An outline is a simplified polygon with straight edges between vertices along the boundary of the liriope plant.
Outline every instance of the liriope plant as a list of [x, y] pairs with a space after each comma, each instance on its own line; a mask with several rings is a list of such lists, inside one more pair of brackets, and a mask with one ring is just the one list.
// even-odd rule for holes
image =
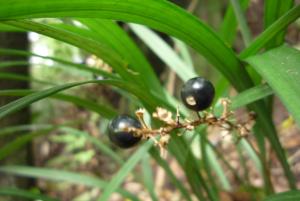
[[[179, 39], [202, 55], [209, 63], [221, 73], [224, 79], [228, 82], [238, 91], [238, 95], [232, 98], [231, 110], [240, 107], [245, 106], [256, 114], [256, 125], [253, 130], [259, 149], [258, 154], [250, 147], [248, 152], [256, 162], [258, 168], [264, 179], [264, 186], [266, 194], [271, 194], [273, 190], [268, 169], [268, 162], [266, 157], [265, 140], [269, 141], [281, 164], [291, 189], [296, 189], [295, 180], [288, 163], [287, 158], [278, 138], [271, 116], [270, 106], [273, 94], [279, 97], [298, 124], [300, 123], [300, 111], [297, 104], [300, 97], [299, 84], [300, 80], [299, 73], [300, 56], [299, 51], [287, 45], [283, 45], [287, 26], [298, 18], [300, 14], [300, 5], [293, 5], [293, 1], [265, 1], [264, 31], [253, 40], [243, 11], [250, 2], [246, 0], [242, 1], [232, 0], [225, 17], [220, 31], [216, 32], [196, 17], [168, 1], [150, 0], [130, 0], [126, 1], [108, 0], [46, 0], [42, 1], [24, 0], [10, 0], [0, 3], [0, 18], [1, 28], [22, 31], [32, 31], [75, 46], [99, 57], [112, 67], [115, 73], [112, 74], [56, 58], [47, 58], [28, 52], [4, 49], [0, 50], [0, 54], [25, 55], [38, 56], [45, 59], [50, 59], [76, 69], [93, 73], [102, 76], [103, 80], [89, 80], [80, 82], [63, 84], [58, 86], [54, 84], [46, 90], [39, 91], [25, 90], [8, 90], [0, 91], [0, 95], [25, 96], [0, 108], [0, 119], [35, 102], [49, 97], [58, 99], [84, 107], [89, 110], [97, 112], [104, 117], [110, 119], [117, 115], [116, 111], [109, 106], [98, 104], [64, 93], [65, 90], [85, 84], [97, 84], [113, 86], [137, 97], [138, 101], [150, 114], [155, 112], [158, 106], [174, 113], [180, 113], [181, 118], [187, 116], [188, 112], [181, 106], [179, 112], [175, 112], [180, 102], [176, 99], [161, 85], [152, 68], [141, 51], [125, 32], [116, 24], [115, 20], [145, 25]], [[140, 199], [126, 190], [121, 190], [120, 186], [126, 177], [147, 153], [163, 168], [174, 185], [181, 193], [183, 199], [192, 200], [189, 190], [181, 184], [154, 146], [155, 140], [149, 140], [139, 145], [133, 155], [126, 162], [118, 160], [122, 165], [114, 177], [109, 181], [104, 181], [99, 178], [89, 177], [75, 173], [43, 168], [16, 166], [0, 167], [1, 172], [29, 177], [42, 178], [59, 181], [63, 181], [97, 187], [104, 190], [99, 200], [108, 200], [111, 195], [115, 191], [132, 200]], [[219, 200], [218, 185], [211, 181], [207, 181], [206, 177], [213, 174], [210, 169], [200, 166], [185, 136], [172, 135], [172, 141], [168, 144], [167, 149], [176, 159], [184, 171], [192, 191], [198, 200]], [[163, 61], [172, 68], [176, 65], [175, 71], [182, 80], [186, 81], [196, 75], [195, 71], [166, 44], [159, 40], [160, 45], [167, 48], [169, 58], [161, 56]], [[47, 130], [34, 133], [29, 133], [0, 149], [1, 158], [7, 157], [10, 153], [35, 137], [45, 134]], [[85, 28], [67, 24], [46, 24], [35, 20], [35, 18], [65, 18], [65, 16], [81, 23]], [[234, 52], [231, 47], [235, 37], [238, 24], [244, 40], [245, 48], [240, 52]], [[3, 189], [0, 193], [35, 198], [39, 196], [19, 189]], [[230, 186], [217, 162], [214, 170], [222, 182], [222, 188], [230, 190]], [[208, 160], [212, 160], [215, 153], [207, 140], [202, 145], [203, 153], [207, 153]], [[149, 30], [130, 23], [129, 27], [141, 38], [144, 33], [151, 34]], [[39, 80], [1, 73], [0, 77], [12, 79], [26, 79], [35, 82]], [[159, 199], [151, 189], [151, 176], [145, 183], [154, 201]], [[100, 143], [100, 147], [111, 157], [117, 158], [111, 150]], [[221, 87], [216, 86], [217, 100], [222, 93]], [[154, 50], [158, 56], [166, 53], [158, 50]], [[206, 132], [197, 130], [194, 135], [201, 135]], [[297, 197], [297, 193], [293, 191], [290, 196]], [[265, 80], [266, 84], [253, 84]], [[71, 130], [73, 134], [83, 132]], [[268, 200], [277, 200], [276, 196]], [[242, 139], [241, 143], [248, 143]], [[147, 167], [145, 162], [142, 167]], [[152, 41], [158, 39], [154, 37]]]

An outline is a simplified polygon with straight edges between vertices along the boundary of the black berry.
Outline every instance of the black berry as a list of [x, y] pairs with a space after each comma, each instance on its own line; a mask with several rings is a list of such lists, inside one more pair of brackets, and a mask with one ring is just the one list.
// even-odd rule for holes
[[207, 109], [211, 104], [213, 100], [215, 92], [215, 91], [214, 87], [210, 81], [205, 79], [201, 77], [196, 77], [187, 81], [183, 86], [181, 90], [181, 98], [185, 106], [190, 109], [195, 111], [199, 111]]
[[139, 137], [135, 137], [132, 132], [128, 132], [123, 130], [126, 128], [141, 128], [141, 125], [139, 121], [127, 115], [120, 115], [118, 116], [112, 120], [109, 126], [109, 137], [110, 141], [114, 143], [116, 145], [122, 148], [128, 148], [132, 147], [139, 142], [141, 138]]

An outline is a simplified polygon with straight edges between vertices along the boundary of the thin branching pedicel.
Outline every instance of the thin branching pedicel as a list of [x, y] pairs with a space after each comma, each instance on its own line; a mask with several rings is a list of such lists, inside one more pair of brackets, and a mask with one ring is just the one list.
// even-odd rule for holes
[[[174, 115], [169, 111], [163, 108], [157, 107], [155, 112], [151, 115], [155, 118], [164, 123], [161, 127], [153, 129], [145, 123], [144, 118], [145, 109], [140, 109], [136, 111], [136, 115], [142, 126], [141, 128], [126, 128], [126, 131], [134, 133], [134, 136], [139, 137], [143, 139], [150, 139], [154, 140], [155, 144], [163, 150], [169, 142], [172, 131], [181, 130], [183, 134], [186, 131], [190, 131], [194, 130], [198, 126], [203, 125], [219, 127], [227, 133], [233, 132], [234, 131], [238, 133], [239, 138], [247, 136], [250, 132], [253, 122], [255, 118], [253, 113], [248, 113], [248, 119], [243, 123], [235, 123], [231, 120], [233, 116], [233, 112], [230, 109], [230, 99], [222, 99], [221, 103], [223, 107], [223, 111], [220, 117], [215, 116], [212, 112], [203, 112], [202, 115], [198, 115], [198, 118], [194, 120], [190, 120], [186, 119], [182, 121], [179, 114], [178, 107], [176, 115]], [[175, 116], [175, 118], [172, 117]]]

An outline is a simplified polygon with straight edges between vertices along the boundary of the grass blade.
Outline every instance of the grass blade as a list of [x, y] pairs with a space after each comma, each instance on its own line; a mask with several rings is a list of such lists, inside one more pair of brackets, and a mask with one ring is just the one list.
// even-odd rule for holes
[[59, 199], [51, 198], [50, 197], [35, 193], [29, 191], [16, 188], [6, 187], [1, 187], [0, 192], [0, 196], [10, 196], [23, 198], [35, 200], [52, 201], [59, 201]]
[[98, 200], [101, 201], [105, 201], [109, 199], [111, 194], [116, 191], [117, 188], [119, 187], [126, 177], [132, 170], [137, 164], [144, 156], [152, 146], [154, 142], [151, 140], [149, 140], [139, 147], [139, 148], [126, 162], [107, 185], [106, 186], [103, 192]]
[[264, 201], [293, 201], [300, 200], [300, 192], [299, 190], [296, 190], [292, 191], [284, 192], [273, 195], [270, 196], [263, 200]]
[[237, 0], [231, 0], [231, 3], [233, 7], [234, 13], [235, 11], [236, 18], [239, 24], [240, 29], [244, 42], [244, 43], [246, 47], [250, 44], [252, 36], [250, 29], [247, 24], [247, 22], [243, 11], [239, 1]]
[[256, 38], [251, 43], [248, 47], [241, 52], [240, 57], [243, 58], [243, 59], [255, 54], [269, 42], [272, 38], [276, 36], [276, 34], [280, 32], [286, 28], [289, 24], [293, 22], [300, 17], [300, 5], [297, 5], [291, 9], [270, 26], [261, 34]]
[[[294, 0], [277, 0], [279, 1], [266, 0], [264, 3], [264, 26], [265, 30], [267, 28], [279, 18], [284, 14], [293, 6], [294, 2]], [[284, 42], [285, 32], [287, 31], [283, 30], [275, 36], [266, 46], [266, 49], [270, 49], [276, 47], [280, 45]]]
[[[14, 0], [12, 4], [4, 3], [0, 5], [0, 20], [49, 17], [87, 17], [94, 18], [94, 17], [110, 19], [127, 21], [144, 24], [148, 26], [176, 37], [197, 50], [200, 53], [224, 75], [237, 89], [241, 90], [251, 86], [251, 82], [244, 68], [241, 68], [241, 64], [231, 49], [227, 47], [223, 41], [208, 27], [194, 16], [175, 5], [167, 1], [147, 0], [142, 1], [136, 0], [123, 1], [115, 0], [103, 0], [99, 1], [91, 0], [75, 0], [71, 2], [67, 0], [45, 0], [41, 2], [37, 2], [32, 0]], [[93, 44], [92, 52], [100, 48]]]
[[155, 188], [153, 178], [153, 174], [150, 162], [150, 159], [149, 154], [146, 154], [146, 158], [145, 156], [142, 160], [142, 166], [143, 176], [144, 184], [148, 191], [152, 200], [154, 201], [158, 201], [159, 200], [155, 192]]
[[179, 78], [180, 78], [184, 81], [186, 81], [191, 78], [197, 76], [193, 69], [189, 68], [187, 64], [185, 64], [175, 51], [174, 51], [172, 47], [171, 47], [153, 31], [143, 26], [131, 23], [129, 26], [132, 30], [150, 49], [165, 63], [177, 74]]
[[[229, 5], [226, 11], [226, 13], [224, 17], [224, 20], [219, 31], [220, 33], [221, 38], [229, 44], [231, 47], [236, 37], [237, 25], [238, 25], [234, 12], [233, 7]], [[250, 0], [241, 0], [240, 3], [243, 11], [246, 11], [247, 7], [248, 7]]]
[[161, 158], [158, 152], [155, 148], [151, 148], [150, 151], [151, 156], [155, 159], [158, 164], [165, 170], [168, 176], [173, 183], [176, 187], [181, 193], [185, 200], [192, 201], [191, 197], [189, 193], [186, 189], [182, 184], [182, 182], [178, 180], [174, 174], [169, 166], [169, 165], [165, 160]]
[[44, 135], [55, 129], [55, 127], [52, 127], [54, 128], [38, 131], [22, 135], [11, 142], [7, 143], [2, 147], [0, 149], [0, 161], [4, 159], [9, 155], [18, 150], [33, 139], [34, 138], [39, 136]]
[[13, 80], [17, 80], [30, 82], [33, 81], [40, 84], [50, 85], [54, 85], [50, 82], [34, 78], [28, 77], [29, 76], [24, 76], [19, 74], [7, 73], [2, 73], [1, 71], [0, 75], [0, 79]]
[[0, 63], [0, 67], [1, 69], [6, 68], [12, 66], [21, 66], [28, 65], [31, 63], [28, 61], [4, 61]]
[[[51, 60], [59, 64], [63, 64], [65, 68], [66, 67], [72, 67], [82, 71], [85, 71], [90, 72], [97, 75], [101, 75], [107, 78], [118, 79], [119, 77], [111, 73], [109, 73], [100, 69], [98, 69], [94, 67], [90, 67], [83, 64], [78, 64], [60, 59], [54, 57], [44, 56], [27, 51], [12, 49], [8, 49], [0, 48], [0, 55], [8, 55], [21, 56], [25, 56], [36, 57], [48, 60]], [[28, 61], [25, 62], [28, 63]]]
[[[20, 176], [33, 178], [37, 178], [49, 180], [57, 182], [61, 182], [62, 181], [77, 184], [93, 187], [96, 187], [101, 189], [105, 187], [107, 184], [106, 182], [94, 176], [93, 177], [67, 171], [54, 169], [42, 168], [23, 166], [3, 166], [1, 167], [0, 168], [0, 172], [4, 173], [9, 174]], [[135, 201], [136, 201], [140, 200], [135, 196], [128, 192], [120, 189], [115, 190], [118, 192], [126, 198], [129, 198]]]
[[221, 166], [213, 150], [210, 145], [206, 145], [206, 147], [205, 148], [208, 156], [208, 160], [210, 167], [211, 168], [215, 170], [216, 174], [218, 177], [221, 183], [222, 187], [222, 189], [227, 190], [225, 191], [230, 191], [232, 188], [230, 183], [224, 172], [224, 171]]
[[[49, 98], [53, 98], [55, 99], [64, 101], [69, 102], [78, 106], [83, 107], [91, 111], [93, 111], [97, 113], [103, 117], [110, 119], [117, 115], [117, 111], [107, 104], [97, 103], [94, 102], [86, 99], [80, 98], [76, 96], [65, 94], [61, 94], [60, 92], [59, 94], [55, 94], [49, 97]], [[38, 91], [22, 89], [18, 90], [0, 90], [0, 96], [26, 96], [33, 93], [37, 93]]]
[[106, 84], [113, 85], [117, 87], [122, 88], [126, 90], [139, 97], [141, 101], [143, 101], [145, 105], [150, 111], [154, 109], [156, 105], [155, 103], [161, 101], [154, 98], [156, 97], [149, 97], [149, 93], [147, 93], [137, 87], [125, 82], [116, 80], [90, 80], [88, 81], [78, 82], [65, 84], [60, 86], [53, 87], [42, 91], [31, 94], [10, 103], [1, 107], [0, 108], [0, 119], [9, 114], [19, 110], [35, 102], [44, 98], [52, 95], [64, 90], [74, 87], [86, 84], [96, 83], [99, 84]]
[[86, 32], [82, 31], [79, 32], [78, 29], [74, 30], [75, 28], [71, 30], [66, 30], [57, 26], [53, 25], [48, 25], [28, 20], [21, 20], [19, 21], [8, 21], [4, 23], [21, 28], [30, 31], [36, 32], [68, 43], [85, 50], [96, 55], [101, 58], [113, 67], [120, 76], [125, 80], [130, 81], [135, 84], [138, 79], [135, 74], [130, 71], [134, 70], [129, 71], [130, 68], [127, 62], [120, 57], [112, 48], [104, 44], [98, 42], [87, 36]]
[[300, 111], [298, 105], [300, 98], [300, 92], [299, 88], [300, 82], [300, 68], [299, 70], [300, 62], [300, 51], [294, 49], [287, 46], [281, 46], [281, 47], [273, 49], [263, 54], [251, 57], [245, 60], [250, 63], [261, 76], [267, 81], [270, 86], [279, 97], [300, 126]]
[[126, 59], [132, 66], [133, 70], [139, 73], [139, 77], [149, 90], [160, 91], [162, 92], [160, 83], [151, 66], [141, 51], [127, 34], [127, 33], [114, 22], [109, 20], [89, 19], [79, 19], [79, 21], [88, 27], [90, 31], [94, 33], [93, 35], [94, 39], [111, 47], [117, 52], [118, 52], [121, 57]]
[[263, 85], [258, 85], [242, 92], [240, 93], [236, 96], [232, 98], [231, 99], [232, 102], [231, 107], [234, 110], [241, 107], [245, 106], [254, 102], [261, 99], [271, 95], [274, 93], [272, 89], [269, 85], [265, 84], [261, 84]]

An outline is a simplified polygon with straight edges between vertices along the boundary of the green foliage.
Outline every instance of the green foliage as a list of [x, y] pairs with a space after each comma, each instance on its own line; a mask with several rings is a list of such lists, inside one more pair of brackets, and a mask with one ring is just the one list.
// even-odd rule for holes
[[[232, 98], [232, 109], [244, 107], [257, 112], [257, 123], [253, 131], [259, 150], [255, 150], [247, 140], [241, 140], [238, 149], [247, 153], [264, 179], [264, 189], [266, 194], [271, 194], [273, 190], [269, 174], [265, 140], [268, 140], [281, 164], [291, 189], [295, 189], [295, 181], [268, 110], [270, 106], [269, 95], [275, 95], [281, 100], [298, 124], [300, 124], [300, 111], [297, 105], [300, 99], [300, 79], [299, 75], [300, 57], [299, 51], [283, 44], [286, 28], [300, 16], [300, 5], [293, 6], [293, 1], [265, 1], [264, 31], [253, 40], [245, 15], [245, 10], [249, 4], [248, 0], [239, 1], [233, 0], [228, 8], [219, 33], [214, 32], [212, 28], [201, 21], [195, 16], [168, 1], [150, 0], [129, 0], [125, 1], [113, 0], [45, 0], [41, 1], [25, 0], [9, 0], [0, 3], [0, 30], [32, 31], [73, 46], [100, 58], [113, 69], [113, 73], [54, 57], [44, 56], [26, 51], [6, 49], [0, 49], [0, 55], [23, 55], [36, 57], [54, 62], [59, 66], [63, 66], [67, 72], [76, 69], [85, 81], [59, 84], [52, 80], [39, 80], [39, 77], [26, 77], [16, 74], [0, 72], [0, 78], [31, 81], [33, 83], [46, 85], [48, 89], [36, 90], [1, 90], [0, 96], [22, 96], [22, 97], [0, 108], [0, 120], [9, 115], [41, 100], [48, 98], [53, 98], [79, 106], [85, 109], [100, 114], [101, 118], [112, 119], [118, 112], [110, 103], [94, 102], [76, 95], [66, 94], [66, 90], [88, 84], [111, 86], [114, 91], [126, 97], [130, 103], [126, 111], [132, 112], [131, 107], [144, 106], [150, 114], [158, 107], [164, 107], [175, 113], [178, 102], [176, 97], [171, 96], [161, 84], [152, 67], [141, 50], [130, 37], [114, 20], [129, 22], [128, 26], [183, 82], [196, 75], [197, 69], [194, 69], [186, 45], [192, 47], [221, 73], [221, 84], [215, 86], [218, 96], [226, 94], [228, 90], [222, 86], [227, 80], [239, 93]], [[98, 200], [103, 201], [109, 200], [112, 193], [117, 192], [123, 196], [132, 200], [140, 199], [120, 187], [127, 177], [141, 163], [142, 171], [144, 175], [143, 182], [153, 200], [160, 200], [154, 189], [154, 183], [151, 172], [150, 158], [163, 168], [171, 182], [181, 194], [182, 199], [190, 200], [195, 197], [199, 200], [219, 201], [219, 193], [222, 189], [231, 190], [231, 186], [220, 161], [237, 177], [242, 186], [243, 181], [222, 155], [208, 140], [205, 129], [199, 129], [194, 135], [201, 147], [202, 158], [197, 157], [189, 138], [185, 136], [173, 136], [167, 148], [183, 170], [189, 185], [188, 189], [176, 176], [165, 160], [159, 154], [151, 140], [139, 145], [132, 155], [126, 160], [115, 150], [87, 132], [67, 126], [47, 126], [31, 132], [27, 126], [3, 129], [0, 136], [6, 136], [17, 131], [26, 131], [27, 134], [21, 135], [11, 142], [0, 148], [0, 160], [4, 159], [36, 137], [47, 134], [52, 130], [58, 130], [66, 134], [55, 139], [65, 142], [70, 152], [78, 148], [82, 151], [75, 156], [78, 161], [85, 163], [96, 154], [93, 150], [82, 150], [87, 143], [91, 143], [99, 151], [112, 159], [120, 168], [110, 181], [105, 181], [95, 176], [87, 176], [73, 172], [43, 168], [19, 166], [8, 166], [0, 167], [0, 172], [15, 175], [58, 181], [64, 181], [98, 188], [103, 190]], [[42, 199], [41, 195], [18, 189], [0, 189], [0, 195], [10, 195], [38, 199]], [[230, 48], [236, 39], [238, 26], [243, 37], [246, 48], [239, 53]], [[269, 197], [266, 201], [298, 199], [299, 192], [293, 191]], [[149, 28], [155, 29], [171, 36], [180, 50], [175, 50]], [[4, 69], [13, 66], [21, 66], [29, 62], [20, 59], [19, 61], [0, 63], [0, 68]], [[34, 20], [35, 18], [64, 18], [58, 22]], [[86, 80], [83, 74], [101, 76], [100, 80]], [[182, 108], [182, 116], [187, 118], [188, 112]], [[265, 84], [254, 85], [262, 80], [266, 80]], [[214, 108], [218, 109], [218, 101], [216, 101]], [[42, 200], [54, 200], [46, 197]], [[215, 181], [211, 177], [218, 177]], [[133, 23], [145, 25], [141, 26]]]
[[270, 86], [283, 102], [289, 111], [293, 116], [300, 126], [300, 110], [297, 104], [300, 99], [299, 81], [300, 79], [300, 70], [299, 66], [300, 62], [300, 51], [286, 46], [282, 46], [266, 52], [263, 54], [254, 56], [246, 59], [255, 69], [267, 81]]
[[15, 188], [1, 188], [0, 191], [0, 195], [3, 196], [10, 196], [22, 198], [34, 200], [39, 199], [37, 200], [52, 201], [60, 201], [57, 199], [52, 198], [42, 195], [32, 192], [19, 189]]
[[281, 193], [274, 195], [272, 195], [266, 198], [264, 201], [284, 201], [282, 200], [287, 201], [295, 201], [300, 199], [300, 191], [298, 190], [293, 190], [295, 191], [290, 191]]

